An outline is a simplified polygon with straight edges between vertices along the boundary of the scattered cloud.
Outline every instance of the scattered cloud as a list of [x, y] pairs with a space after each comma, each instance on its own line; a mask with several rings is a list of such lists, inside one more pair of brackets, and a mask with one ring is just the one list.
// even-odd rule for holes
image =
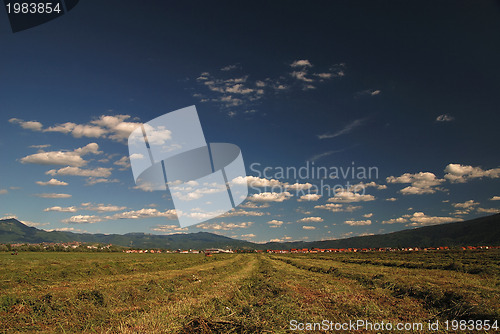
[[292, 197], [293, 195], [288, 192], [274, 193], [276, 192], [264, 192], [260, 193], [251, 195], [248, 199], [252, 201], [261, 202], [282, 202]]
[[412, 215], [408, 214], [401, 217], [387, 220], [382, 222], [382, 224], [407, 223], [406, 224], [407, 227], [414, 227], [430, 225], [435, 225], [445, 223], [463, 221], [463, 218], [449, 217], [430, 216], [426, 215], [422, 212], [416, 212]]
[[328, 202], [345, 203], [361, 202], [370, 201], [374, 201], [375, 199], [374, 195], [356, 193], [349, 191], [342, 191], [336, 194], [335, 195], [335, 196], [328, 199]]
[[413, 174], [406, 173], [398, 177], [391, 176], [386, 178], [386, 182], [391, 184], [398, 183], [408, 183], [412, 185], [402, 189], [398, 191], [404, 195], [412, 195], [433, 194], [438, 190], [442, 191], [445, 189], [435, 187], [446, 181], [443, 179], [438, 179], [433, 173], [429, 172], [421, 172]]
[[45, 165], [62, 165], [80, 167], [85, 166], [88, 162], [81, 157], [90, 154], [98, 154], [102, 153], [99, 149], [99, 145], [95, 143], [91, 143], [83, 147], [76, 149], [73, 151], [60, 151], [40, 152], [24, 157], [20, 159], [21, 163], [25, 163]]
[[500, 213], [500, 209], [492, 208], [477, 208], [477, 212], [482, 213], [491, 213], [495, 214], [496, 213]]
[[90, 224], [97, 223], [103, 221], [103, 218], [95, 215], [77, 215], [70, 217], [71, 218], [61, 220], [61, 222], [65, 223], [76, 224]]
[[24, 129], [35, 131], [41, 131], [43, 127], [42, 123], [41, 123], [37, 121], [26, 121], [16, 118], [13, 118], [9, 119], [9, 122], [14, 124], [18, 124]]
[[56, 180], [58, 179], [53, 178], [48, 181], [45, 182], [41, 181], [36, 181], [36, 184], [43, 186], [67, 186], [68, 184], [67, 182]]
[[478, 178], [500, 178], [500, 168], [496, 168], [487, 170], [483, 170], [482, 168], [458, 164], [448, 164], [445, 169], [446, 174], [445, 174], [444, 178], [454, 183], [465, 183], [471, 179]]
[[306, 201], [318, 201], [322, 196], [323, 195], [315, 194], [305, 194], [307, 195], [302, 195], [297, 201], [301, 202]]
[[316, 136], [321, 140], [322, 139], [329, 139], [333, 138], [350, 133], [351, 132], [355, 129], [363, 125], [367, 118], [362, 118], [364, 119], [357, 119], [348, 124], [343, 128], [333, 133], [327, 133]]
[[392, 202], [397, 201], [397, 198], [391, 197], [392, 198], [387, 198], [386, 201], [388, 201]]
[[236, 229], [249, 228], [252, 224], [253, 226], [253, 222], [230, 223], [229, 223], [219, 222], [221, 223], [210, 223], [212, 224], [204, 223], [196, 225], [197, 228], [200, 228], [206, 230], [221, 230], [226, 231]]
[[54, 211], [59, 212], [76, 212], [78, 209], [74, 206], [68, 207], [52, 206], [54, 207], [47, 208], [42, 211], [47, 212]]
[[56, 199], [65, 198], [69, 198], [73, 196], [71, 194], [57, 193], [42, 193], [40, 194], [35, 194], [35, 196], [42, 198], [49, 198]]
[[113, 168], [100, 167], [92, 169], [84, 169], [77, 167], [72, 167], [68, 166], [57, 170], [53, 169], [46, 172], [47, 175], [51, 175], [53, 176], [57, 175], [80, 176], [87, 177], [106, 178], [110, 176]]
[[349, 221], [345, 221], [344, 223], [351, 226], [362, 226], [371, 225], [371, 220], [357, 220], [359, 221], [351, 220], [347, 220]]
[[324, 220], [324, 219], [320, 217], [307, 217], [303, 218], [296, 221], [300, 223], [305, 222], [316, 222], [314, 223], [323, 222]]
[[496, 201], [500, 201], [500, 196], [493, 196], [493, 197], [488, 200]]
[[[114, 162], [114, 165], [120, 166], [119, 170], [123, 171], [131, 168], [131, 165], [130, 160], [128, 156], [124, 156], [118, 160]], [[131, 159], [136, 159], [139, 155], [143, 156], [140, 154], [133, 154], [134, 158], [131, 157]]]
[[309, 230], [314, 230], [317, 228], [314, 226], [302, 226], [302, 229]]
[[139, 210], [135, 210], [118, 213], [111, 216], [107, 216], [104, 218], [109, 220], [124, 219], [140, 219], [147, 218], [164, 217], [168, 219], [173, 220], [177, 219], [176, 210], [167, 210], [163, 212], [158, 210], [154, 208], [144, 208]]
[[281, 226], [285, 222], [278, 220], [274, 219], [272, 220], [267, 222], [268, 226], [269, 224], [271, 228], [276, 228]]
[[373, 213], [366, 213], [368, 214], [363, 214], [363, 217], [366, 218], [371, 218], [373, 215]]
[[441, 114], [443, 115], [439, 115], [436, 119], [437, 122], [450, 122], [454, 120], [455, 118], [450, 115], [446, 114]]
[[172, 231], [177, 232], [181, 232], [188, 231], [188, 229], [187, 227], [183, 228], [177, 225], [156, 225], [155, 227], [151, 228], [151, 230], [159, 232], [172, 233]]

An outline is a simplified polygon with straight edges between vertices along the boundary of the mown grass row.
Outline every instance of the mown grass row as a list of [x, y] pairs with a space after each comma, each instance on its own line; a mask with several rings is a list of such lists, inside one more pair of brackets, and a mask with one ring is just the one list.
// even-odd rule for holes
[[400, 252], [375, 252], [347, 253], [299, 254], [295, 256], [347, 263], [380, 265], [384, 266], [417, 269], [435, 269], [457, 271], [471, 274], [496, 275], [500, 276], [500, 250], [495, 249], [493, 250], [461, 251]]
[[307, 271], [320, 273], [355, 280], [364, 286], [373, 289], [378, 288], [390, 291], [391, 295], [397, 297], [407, 296], [421, 300], [426, 306], [435, 309], [437, 317], [453, 319], [499, 319], [499, 308], [496, 302], [500, 296], [498, 286], [495, 280], [477, 278], [470, 275], [436, 270], [425, 270], [401, 268], [382, 268], [378, 265], [337, 263], [333, 267], [331, 261], [296, 258], [292, 256], [274, 256], [273, 258]]

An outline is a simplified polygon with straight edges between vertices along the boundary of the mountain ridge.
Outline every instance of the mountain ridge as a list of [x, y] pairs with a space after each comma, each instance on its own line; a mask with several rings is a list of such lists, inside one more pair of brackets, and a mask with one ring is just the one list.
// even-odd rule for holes
[[424, 247], [480, 245], [496, 246], [500, 245], [500, 213], [464, 221], [421, 227], [388, 233], [366, 236], [359, 236], [342, 239], [331, 240], [309, 241], [255, 243], [248, 241], [231, 238], [207, 232], [201, 232], [185, 234], [159, 235], [142, 233], [112, 234], [100, 234], [78, 233], [62, 231], [46, 231], [28, 226], [13, 218], [0, 220], [0, 243], [40, 243], [47, 242], [60, 243], [76, 241], [80, 242], [110, 244], [121, 246], [140, 248], [193, 249], [215, 248], [252, 249], [262, 249], [321, 248], [353, 248]]

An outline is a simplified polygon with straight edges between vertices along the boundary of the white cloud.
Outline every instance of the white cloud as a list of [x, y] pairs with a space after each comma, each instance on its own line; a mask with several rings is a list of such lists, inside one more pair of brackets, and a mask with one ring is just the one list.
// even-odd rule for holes
[[227, 212], [220, 216], [221, 217], [243, 216], [261, 216], [266, 215], [266, 213], [258, 211], [248, 211], [240, 209], [234, 209], [228, 212]]
[[188, 228], [183, 228], [177, 225], [157, 225], [156, 227], [152, 228], [151, 229], [151, 230], [161, 232], [166, 232], [177, 231], [179, 232], [184, 231], [188, 231]]
[[436, 187], [436, 186], [444, 182], [444, 179], [438, 179], [433, 173], [427, 172], [420, 172], [414, 174], [406, 173], [398, 177], [391, 176], [386, 178], [387, 183], [409, 183], [412, 185], [398, 191], [404, 195], [410, 195], [415, 194], [419, 195], [424, 194], [431, 194], [436, 192], [436, 190], [444, 190]]
[[284, 222], [279, 220], [274, 219], [272, 220], [267, 222], [268, 226], [269, 224], [271, 228], [276, 228], [282, 225], [283, 225]]
[[347, 220], [349, 221], [345, 221], [344, 223], [351, 226], [362, 226], [371, 225], [371, 220], [357, 220], [359, 221], [351, 220]]
[[109, 205], [101, 204], [93, 205], [90, 203], [82, 203], [83, 209], [85, 210], [101, 212], [112, 212], [119, 211], [127, 209], [127, 207], [125, 206]]
[[300, 184], [302, 183], [295, 183], [291, 185], [285, 184], [285, 189], [288, 190], [292, 190], [296, 191], [307, 190], [311, 188], [312, 186], [312, 184], [308, 183]]
[[263, 202], [282, 202], [289, 199], [289, 198], [293, 196], [293, 195], [288, 192], [274, 193], [276, 192], [261, 192], [263, 193], [254, 194], [248, 198], [248, 199], [252, 201]]
[[294, 68], [299, 67], [312, 67], [312, 65], [309, 60], [297, 60], [290, 64], [290, 66]]
[[447, 174], [443, 176], [451, 182], [458, 183], [464, 183], [469, 180], [475, 178], [500, 178], [500, 168], [496, 168], [487, 170], [483, 170], [482, 168], [458, 164], [448, 164], [444, 170]]
[[319, 205], [315, 206], [314, 208], [320, 209], [324, 209], [333, 212], [340, 212], [344, 211], [343, 204], [337, 204], [327, 203], [329, 204]]
[[78, 224], [90, 224], [97, 223], [103, 221], [103, 218], [95, 215], [77, 215], [70, 217], [71, 218], [61, 220], [61, 222], [65, 223]]
[[42, 193], [40, 194], [35, 194], [35, 196], [43, 198], [51, 198], [55, 199], [60, 198], [69, 198], [73, 196], [71, 194], [57, 193]]
[[468, 200], [468, 201], [461, 203], [453, 203], [452, 206], [456, 208], [469, 209], [471, 209], [480, 204], [481, 203], [476, 202], [473, 200]]
[[373, 213], [366, 213], [368, 214], [364, 214], [363, 217], [366, 218], [371, 218], [373, 215]]
[[69, 175], [73, 176], [94, 177], [100, 177], [105, 178], [110, 176], [113, 168], [108, 168], [100, 167], [93, 169], [84, 169], [77, 167], [71, 167], [67, 166], [58, 170], [53, 169], [46, 172], [47, 175]]
[[450, 122], [454, 120], [454, 117], [450, 116], [452, 115], [445, 114], [441, 114], [443, 115], [439, 115], [436, 119], [436, 121], [441, 122]]
[[[131, 166], [131, 164], [128, 156], [124, 156], [118, 160], [114, 162], [114, 165], [121, 166], [120, 170], [126, 170], [130, 168]], [[142, 154], [132, 154], [136, 156], [141, 155], [142, 157]]]
[[223, 67], [222, 66], [221, 71], [230, 71], [238, 68], [238, 65], [228, 65]]
[[302, 195], [298, 200], [299, 202], [306, 201], [318, 201], [322, 196], [318, 194], [305, 194], [307, 195]]
[[500, 210], [499, 209], [491, 208], [477, 208], [477, 212], [482, 213], [500, 213]]
[[210, 224], [204, 223], [196, 225], [197, 228], [200, 228], [206, 230], [222, 230], [226, 231], [228, 230], [244, 228], [249, 228], [252, 224], [253, 226], [253, 222], [230, 223], [226, 223], [223, 222], [219, 223], [214, 223]]
[[130, 159], [133, 160], [137, 160], [144, 159], [144, 155], [139, 153], [132, 153], [134, 154], [130, 155]]
[[144, 208], [139, 210], [117, 213], [111, 216], [106, 216], [105, 218], [110, 220], [121, 219], [141, 219], [145, 218], [164, 217], [172, 220], [177, 219], [177, 216], [175, 210], [167, 210], [163, 212], [153, 208]]
[[46, 182], [40, 181], [36, 181], [37, 184], [43, 186], [67, 186], [68, 184], [67, 182], [56, 180], [58, 179], [53, 178]]
[[500, 200], [500, 196], [493, 196], [493, 197], [488, 200], [496, 201], [499, 201]]
[[252, 238], [256, 237], [256, 235], [252, 233], [248, 234], [241, 235], [242, 238]]
[[20, 119], [15, 118], [11, 118], [10, 120], [9, 118], [9, 122], [14, 124], [18, 124], [24, 129], [35, 131], [41, 131], [43, 127], [42, 123], [41, 123], [37, 121], [24, 121]]
[[243, 185], [247, 184], [250, 187], [282, 187], [283, 183], [275, 179], [271, 179], [261, 178], [253, 176], [245, 176], [247, 177], [238, 176], [231, 181], [231, 183], [238, 185]]
[[21, 163], [26, 163], [46, 165], [66, 165], [70, 166], [81, 167], [88, 163], [81, 157], [90, 154], [98, 154], [103, 153], [97, 149], [99, 149], [99, 145], [95, 143], [91, 143], [83, 147], [76, 149], [73, 151], [62, 151], [40, 152], [21, 158]]
[[415, 212], [409, 219], [412, 223], [407, 224], [406, 226], [417, 226], [432, 225], [452, 222], [463, 221], [461, 218], [447, 217], [426, 216], [423, 212]]
[[345, 203], [362, 202], [375, 200], [375, 197], [373, 195], [356, 193], [348, 191], [343, 191], [336, 194], [335, 195], [335, 196], [328, 199], [328, 202]]
[[409, 215], [405, 215], [405, 216], [397, 218], [390, 219], [382, 222], [382, 224], [389, 224], [400, 223], [404, 223], [408, 222], [408, 220], [406, 216], [408, 216]]
[[121, 182], [117, 179], [98, 178], [93, 177], [89, 177], [86, 182], [86, 185], [93, 185], [103, 183], [116, 183]]
[[387, 198], [386, 201], [391, 201], [392, 202], [397, 201], [397, 199], [393, 197], [389, 198]]
[[54, 211], [59, 212], [76, 212], [77, 210], [77, 208], [73, 206], [69, 207], [65, 207], [56, 206], [48, 208], [47, 208], [42, 211], [47, 212]]
[[314, 226], [302, 226], [303, 229], [308, 230], [314, 230], [317, 228]]
[[385, 185], [378, 184], [373, 181], [372, 182], [366, 183], [362, 182], [355, 184], [352, 185], [347, 188], [348, 191], [355, 192], [363, 192], [366, 188], [373, 187], [379, 190], [382, 190], [387, 189], [387, 186]]
[[338, 131], [333, 133], [327, 133], [320, 135], [316, 136], [320, 139], [328, 139], [333, 138], [350, 133], [351, 132], [355, 129], [362, 125], [366, 120], [366, 118], [362, 119], [357, 119], [346, 125], [345, 127]]
[[319, 217], [307, 217], [303, 218], [296, 221], [300, 223], [303, 222], [314, 222], [318, 223], [319, 222], [323, 222], [324, 220], [323, 218]]

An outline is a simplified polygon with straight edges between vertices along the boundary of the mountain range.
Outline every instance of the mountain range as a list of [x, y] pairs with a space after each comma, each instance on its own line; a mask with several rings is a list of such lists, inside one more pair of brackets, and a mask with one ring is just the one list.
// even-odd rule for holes
[[235, 239], [207, 232], [202, 232], [186, 234], [158, 235], [141, 233], [115, 234], [93, 234], [56, 231], [46, 231], [25, 225], [16, 219], [6, 219], [0, 220], [0, 243], [6, 244], [19, 243], [61, 243], [75, 241], [89, 243], [109, 244], [137, 248], [190, 249], [222, 248], [241, 249], [280, 249], [303, 248], [370, 248], [393, 247], [426, 247], [479, 245], [500, 246], [500, 214], [496, 214], [465, 221], [421, 227], [384, 234], [353, 237], [344, 239], [302, 242], [280, 242], [258, 243]]

